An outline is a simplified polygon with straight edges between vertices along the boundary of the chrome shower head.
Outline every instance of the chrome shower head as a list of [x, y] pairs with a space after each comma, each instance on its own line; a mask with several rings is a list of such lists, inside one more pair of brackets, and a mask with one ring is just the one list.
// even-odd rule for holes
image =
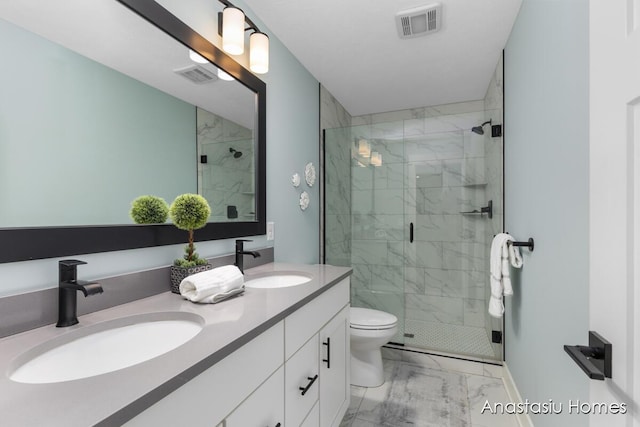
[[471, 131], [479, 135], [484, 135], [483, 125], [490, 124], [491, 126], [492, 120], [490, 120], [481, 124], [480, 126], [472, 127]]
[[240, 158], [243, 154], [242, 152], [238, 151], [233, 148], [229, 148], [229, 150], [232, 154], [233, 152], [233, 157], [236, 159]]

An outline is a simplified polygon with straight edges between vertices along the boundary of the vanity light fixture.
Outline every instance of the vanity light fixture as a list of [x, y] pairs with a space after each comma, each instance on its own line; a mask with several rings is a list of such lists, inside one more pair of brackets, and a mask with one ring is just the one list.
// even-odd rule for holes
[[[224, 51], [232, 55], [240, 55], [244, 53], [244, 35], [245, 31], [254, 31], [250, 34], [249, 41], [249, 67], [251, 71], [257, 74], [263, 74], [268, 72], [269, 64], [269, 39], [267, 35], [259, 30], [255, 24], [245, 15], [243, 11], [235, 6], [227, 0], [218, 0], [225, 6], [224, 11], [218, 14], [218, 30], [219, 34], [222, 38], [222, 46]], [[245, 29], [245, 22], [249, 26]]]

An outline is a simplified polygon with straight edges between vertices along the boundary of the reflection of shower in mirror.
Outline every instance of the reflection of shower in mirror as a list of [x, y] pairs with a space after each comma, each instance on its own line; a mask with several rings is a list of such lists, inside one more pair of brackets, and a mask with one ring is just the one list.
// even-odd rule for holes
[[235, 150], [236, 149], [230, 147], [229, 150], [233, 155], [234, 158], [237, 159], [241, 157], [243, 153], [241, 151]]

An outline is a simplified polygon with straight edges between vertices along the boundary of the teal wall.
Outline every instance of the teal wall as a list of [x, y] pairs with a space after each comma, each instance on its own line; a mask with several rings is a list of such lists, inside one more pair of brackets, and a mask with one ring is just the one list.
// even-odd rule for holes
[[[282, 262], [317, 263], [319, 249], [319, 184], [309, 188], [304, 184], [297, 190], [290, 185], [290, 177], [295, 172], [303, 174], [306, 162], [313, 162], [318, 169], [319, 101], [318, 82], [256, 17], [242, 2], [236, 2], [270, 37], [271, 47], [270, 64], [271, 68], [268, 74], [260, 76], [267, 84], [267, 220], [275, 222], [276, 228], [275, 242], [267, 241], [265, 236], [253, 236], [253, 242], [247, 245], [249, 249], [274, 245], [276, 260]], [[79, 274], [84, 279], [92, 279], [168, 265], [182, 253], [182, 244], [162, 247], [76, 256], [90, 263], [82, 267]], [[0, 296], [9, 295], [57, 286], [57, 259], [50, 259], [0, 265]], [[234, 239], [198, 243], [198, 252], [203, 256], [210, 257], [234, 252]], [[188, 24], [201, 20], [203, 16], [216, 16], [205, 7], [222, 8], [219, 4], [212, 2], [189, 2], [188, 16], [182, 17]], [[304, 189], [311, 195], [311, 206], [303, 213], [298, 206], [299, 193]], [[245, 58], [239, 58], [239, 62], [246, 63]], [[220, 43], [212, 38], [215, 45]]]
[[[505, 51], [505, 229], [519, 240], [535, 238], [535, 252], [523, 251], [525, 264], [514, 280], [514, 297], [507, 298], [505, 318], [506, 361], [523, 399], [535, 402], [547, 402], [550, 398], [567, 406], [569, 399], [588, 400], [588, 379], [563, 350], [563, 344], [586, 344], [588, 329], [588, 244], [588, 159], [589, 146], [588, 39], [588, 0], [524, 0]], [[584, 416], [570, 415], [566, 409], [563, 415], [540, 415], [531, 417], [537, 427], [556, 426], [563, 427], [588, 425], [588, 420]]]
[[26, 227], [59, 225], [130, 224], [129, 211], [131, 200], [143, 194], [155, 194], [170, 202], [179, 194], [197, 191], [196, 154], [196, 115], [194, 106], [84, 57], [0, 19], [0, 54], [10, 66], [0, 67], [0, 142], [0, 227]]

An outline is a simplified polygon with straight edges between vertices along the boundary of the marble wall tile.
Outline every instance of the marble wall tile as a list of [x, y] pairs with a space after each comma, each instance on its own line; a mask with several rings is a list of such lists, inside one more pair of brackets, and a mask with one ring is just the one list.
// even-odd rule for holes
[[484, 158], [479, 158], [450, 159], [442, 161], [443, 175], [443, 186], [481, 185], [486, 184]]
[[470, 299], [464, 298], [464, 326], [470, 326], [484, 328], [485, 324], [486, 305], [484, 300], [476, 299]]
[[425, 294], [425, 269], [423, 268], [404, 266], [404, 284], [405, 282], [404, 291], [406, 293], [421, 294]]
[[471, 211], [477, 209], [485, 205], [485, 201], [484, 189], [480, 187], [471, 187], [455, 186], [453, 187], [436, 187], [434, 188], [424, 187], [417, 189], [416, 201], [417, 213], [422, 214], [458, 214], [464, 211]]
[[361, 214], [396, 214], [400, 215], [404, 214], [404, 193], [403, 189], [377, 189], [373, 190], [352, 190], [352, 212], [354, 215]]
[[[487, 140], [486, 135], [479, 135], [469, 130], [463, 133], [464, 141], [464, 157], [485, 157], [485, 145]], [[480, 125], [481, 123], [477, 124]]]
[[409, 266], [420, 267], [439, 268], [443, 268], [443, 242], [434, 242], [416, 241], [412, 243], [407, 241], [405, 244], [405, 248], [404, 252], [405, 256], [405, 264]]
[[437, 296], [452, 296], [450, 295], [444, 295], [443, 289], [448, 286], [451, 281], [450, 274], [448, 270], [439, 269], [433, 268], [424, 268], [424, 275], [425, 289], [424, 294], [428, 295]]
[[471, 270], [486, 271], [488, 264], [488, 259], [486, 256], [487, 249], [484, 244], [464, 242], [443, 242], [443, 267], [447, 269], [464, 270]]
[[352, 125], [352, 119], [350, 114], [346, 110], [325, 87], [321, 85], [320, 88], [320, 107], [321, 129], [336, 128], [344, 128]]
[[443, 170], [443, 165], [442, 161], [424, 161], [426, 162], [412, 163], [407, 163], [404, 170], [405, 172], [405, 183], [407, 188], [440, 188], [444, 185]]
[[462, 130], [454, 132], [435, 133], [418, 137], [409, 138], [405, 138], [405, 160], [411, 162], [420, 162], [450, 159], [463, 158], [464, 154], [464, 139]]
[[388, 265], [372, 265], [371, 270], [372, 274], [371, 279], [371, 289], [396, 293], [400, 293], [404, 292], [404, 267], [401, 265], [394, 266]]
[[388, 249], [388, 241], [354, 240], [352, 242], [352, 262], [355, 264], [382, 265], [387, 265]]
[[464, 321], [463, 314], [463, 300], [459, 298], [452, 298], [429, 295], [405, 294], [406, 319], [417, 320], [431, 322], [437, 322], [458, 325], [462, 325]]
[[484, 100], [475, 100], [477, 101], [472, 101], [440, 105], [428, 107], [425, 108], [425, 113], [429, 116], [437, 116], [454, 114], [471, 113], [484, 110]]
[[483, 110], [477, 110], [477, 111], [453, 114], [448, 114], [425, 118], [425, 134], [433, 133], [463, 131], [469, 131], [472, 127], [480, 125], [484, 120], [484, 114]]
[[383, 164], [378, 167], [370, 166], [365, 168], [356, 165], [352, 167], [351, 175], [352, 179], [352, 188], [356, 190], [379, 189], [404, 189], [404, 165], [401, 163], [386, 163], [383, 159]]
[[354, 214], [352, 217], [352, 232], [353, 239], [362, 240], [383, 240], [400, 241], [404, 240], [405, 230], [404, 215], [365, 214]]
[[[417, 215], [414, 227], [414, 239], [417, 241], [429, 241], [454, 242], [463, 241], [475, 236], [468, 236], [465, 240], [465, 235], [463, 227], [463, 219], [462, 215], [437, 214], [432, 214], [428, 215]], [[469, 229], [467, 234], [472, 233]]]
[[371, 151], [376, 151], [382, 155], [382, 164], [387, 164], [404, 163], [404, 145], [401, 140], [373, 139], [369, 141], [371, 146]]

